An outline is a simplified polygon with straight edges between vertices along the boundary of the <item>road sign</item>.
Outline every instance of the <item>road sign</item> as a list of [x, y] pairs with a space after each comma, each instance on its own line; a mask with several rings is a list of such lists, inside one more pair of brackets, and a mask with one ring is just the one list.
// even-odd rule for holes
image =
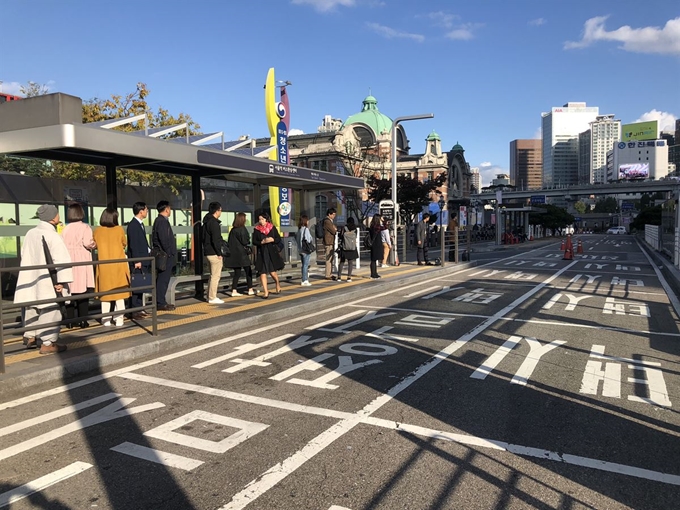
[[379, 202], [379, 212], [383, 219], [387, 221], [395, 221], [395, 203], [391, 200], [386, 199]]
[[621, 210], [624, 211], [634, 210], [634, 204], [633, 202], [625, 201], [621, 203]]
[[529, 201], [533, 204], [545, 204], [546, 202], [546, 196], [544, 195], [532, 195]]

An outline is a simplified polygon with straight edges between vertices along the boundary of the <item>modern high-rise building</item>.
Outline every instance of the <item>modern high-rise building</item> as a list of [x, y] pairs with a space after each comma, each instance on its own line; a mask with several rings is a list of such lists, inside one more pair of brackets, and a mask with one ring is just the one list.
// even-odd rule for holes
[[563, 186], [574, 185], [578, 183], [579, 152], [579, 134], [587, 130], [591, 122], [595, 121], [599, 111], [598, 107], [588, 107], [585, 102], [569, 102], [562, 107], [553, 107], [550, 112], [542, 113], [542, 158], [543, 186]]
[[510, 142], [510, 181], [518, 190], [535, 189], [541, 188], [543, 183], [542, 166], [542, 144], [540, 139], [518, 139]]
[[474, 187], [477, 193], [481, 192], [481, 177], [479, 171], [480, 169], [477, 167], [471, 167], [470, 169], [471, 175], [470, 179], [471, 187]]
[[603, 183], [607, 181], [607, 152], [613, 149], [614, 145], [621, 140], [621, 120], [615, 119], [615, 115], [598, 115], [595, 120], [590, 123], [590, 129], [579, 134], [579, 161], [578, 184]]

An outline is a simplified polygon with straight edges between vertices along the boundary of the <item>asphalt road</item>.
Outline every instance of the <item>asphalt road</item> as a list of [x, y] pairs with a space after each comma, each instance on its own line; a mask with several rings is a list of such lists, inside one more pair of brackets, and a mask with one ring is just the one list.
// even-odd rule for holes
[[272, 324], [264, 319], [257, 330], [235, 333], [225, 324], [224, 337], [190, 349], [124, 367], [65, 386], [41, 389], [31, 396], [0, 404], [0, 508], [14, 498], [11, 508], [184, 509], [523, 509], [527, 508], [668, 509], [680, 508], [680, 320], [655, 267], [630, 236], [584, 236], [584, 254], [568, 261], [553, 245], [512, 256], [488, 252], [478, 267], [376, 293], [366, 286], [366, 298], [318, 310], [311, 301], [307, 314]]

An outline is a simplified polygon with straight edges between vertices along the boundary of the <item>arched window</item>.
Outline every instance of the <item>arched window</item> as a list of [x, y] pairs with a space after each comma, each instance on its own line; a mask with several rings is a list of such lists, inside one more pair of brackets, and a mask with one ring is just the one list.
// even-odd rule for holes
[[371, 130], [363, 126], [357, 125], [353, 127], [355, 133], [360, 140], [360, 147], [366, 147], [371, 146], [375, 144], [375, 138]]
[[326, 216], [326, 212], [328, 208], [328, 199], [326, 195], [321, 194], [317, 194], [315, 201], [315, 217], [318, 219], [322, 218]]

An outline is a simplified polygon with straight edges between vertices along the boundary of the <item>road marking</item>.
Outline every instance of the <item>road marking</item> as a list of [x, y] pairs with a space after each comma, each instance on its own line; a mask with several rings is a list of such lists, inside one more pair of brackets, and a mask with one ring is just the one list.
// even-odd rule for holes
[[512, 349], [518, 345], [521, 340], [521, 336], [512, 336], [507, 340], [490, 356], [487, 359], [484, 363], [471, 374], [470, 378], [484, 380], [498, 365], [507, 355]]
[[283, 461], [275, 465], [250, 482], [225, 505], [219, 510], [233, 510], [242, 509], [281, 481], [338, 439], [343, 436], [437, 366], [481, 333], [560, 276], [565, 270], [577, 262], [573, 262], [527, 292], [464, 335], [459, 339], [452, 342], [385, 393], [379, 396], [352, 417], [342, 420], [317, 436], [295, 453]]
[[111, 450], [120, 453], [144, 460], [149, 461], [166, 466], [179, 469], [186, 471], [191, 471], [205, 462], [198, 460], [139, 445], [128, 442], [125, 442], [111, 448]]
[[4, 493], [0, 494], [0, 508], [6, 507], [18, 501], [53, 485], [83, 472], [94, 466], [84, 462], [75, 462], [70, 465]]
[[580, 301], [595, 296], [589, 295], [578, 297], [573, 294], [567, 294], [557, 293], [541, 308], [544, 310], [548, 310], [552, 308], [564, 295], [569, 301], [564, 310], [567, 311], [574, 311]]
[[221, 370], [226, 373], [234, 373], [250, 366], [257, 366], [262, 367], [272, 365], [267, 360], [271, 359], [280, 355], [286, 354], [298, 349], [308, 346], [329, 341], [328, 337], [313, 338], [309, 335], [302, 335], [297, 338], [285, 346], [252, 359], [233, 358], [232, 362], [237, 364]]
[[[144, 435], [176, 444], [213, 453], [223, 454], [253, 436], [267, 429], [270, 425], [247, 421], [199, 410], [196, 410], [161, 425], [144, 433]], [[198, 420], [238, 429], [238, 431], [219, 441], [214, 441], [176, 432], [174, 431], [178, 429]]]
[[630, 301], [618, 300], [611, 297], [605, 298], [605, 303], [603, 307], [603, 314], [629, 315], [633, 316], [650, 317], [650, 312], [649, 307], [646, 303]]
[[418, 291], [413, 292], [404, 296], [408, 298], [412, 297], [428, 292], [430, 292], [435, 289], [441, 288], [441, 286], [433, 286], [432, 288], [428, 288], [422, 289]]
[[225, 355], [210, 359], [206, 361], [192, 366], [192, 368], [201, 369], [244, 354], [245, 353], [283, 341], [294, 336], [293, 334], [286, 334], [257, 344], [252, 344], [250, 343], [241, 345], [234, 348], [234, 351]]

